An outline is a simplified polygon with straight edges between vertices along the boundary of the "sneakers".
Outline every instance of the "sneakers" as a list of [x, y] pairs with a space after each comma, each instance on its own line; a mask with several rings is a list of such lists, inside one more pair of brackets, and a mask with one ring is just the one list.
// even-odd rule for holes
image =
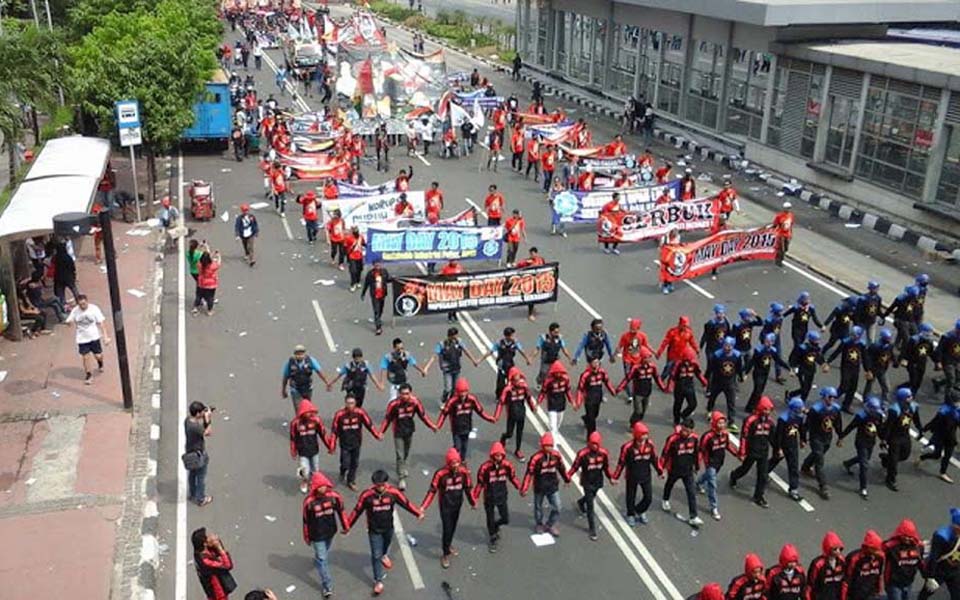
[[940, 480], [948, 484], [953, 484], [954, 480], [946, 473], [941, 473], [938, 477]]
[[789, 498], [797, 502], [803, 501], [803, 497], [795, 490], [790, 490], [788, 493]]
[[608, 248], [604, 248], [603, 251], [603, 253], [608, 254], [612, 253], [610, 252], [612, 251]]
[[866, 488], [859, 490], [859, 494], [860, 496], [863, 500], [867, 500], [868, 498], [868, 492]]
[[595, 531], [591, 531], [588, 535], [590, 540], [593, 541], [598, 541], [598, 535]]
[[662, 510], [665, 512], [670, 512], [671, 510], [671, 505], [669, 500], [662, 500], [661, 505]]
[[818, 494], [822, 500], [829, 500], [830, 498], [830, 494], [826, 487], [822, 487], [818, 489]]
[[637, 525], [637, 521], [636, 517], [632, 515], [627, 515], [626, 520], [627, 524], [631, 527], [635, 527]]
[[400, 478], [398, 484], [398, 489], [402, 491], [406, 489], [406, 482], [405, 478]]
[[525, 455], [519, 450], [517, 450], [514, 454], [518, 461], [523, 462], [525, 461]]
[[443, 569], [448, 569], [450, 566], [450, 561], [448, 556], [444, 555], [441, 559], [441, 565]]
[[769, 504], [765, 498], [764, 497], [760, 497], [755, 499], [754, 498], [754, 503], [758, 506], [762, 508], [769, 508]]
[[333, 596], [333, 590], [331, 589], [325, 589], [327, 590], [323, 590], [322, 595], [323, 598], [328, 598]]
[[307, 494], [308, 490], [308, 483], [305, 481], [303, 479], [300, 483], [299, 488], [301, 493], [303, 494]]
[[373, 587], [373, 595], [377, 596], [383, 593], [384, 589], [384, 587], [383, 583], [378, 581]]
[[547, 530], [552, 536], [556, 538], [560, 537], [559, 529], [555, 524], [554, 526], [550, 526]]
[[359, 488], [358, 487], [355, 482], [350, 482], [346, 485], [351, 491], [356, 492], [357, 492]]
[[719, 521], [720, 521], [722, 517], [718, 509], [714, 507], [711, 511], [711, 515], [714, 520]]
[[618, 248], [615, 248], [611, 250], [614, 255], [620, 255], [621, 253], [621, 252]]
[[704, 521], [698, 516], [694, 516], [689, 519], [688, 522], [691, 526], [695, 527], [699, 527], [703, 525]]
[[647, 525], [649, 521], [647, 516], [646, 513], [641, 513], [637, 518], [637, 520], [640, 524]]
[[385, 555], [381, 557], [381, 563], [385, 569], [390, 570], [393, 568], [393, 564], [391, 559], [390, 559], [388, 555]]
[[696, 492], [701, 495], [705, 493], [705, 489], [702, 484], [697, 483], [696, 486]]

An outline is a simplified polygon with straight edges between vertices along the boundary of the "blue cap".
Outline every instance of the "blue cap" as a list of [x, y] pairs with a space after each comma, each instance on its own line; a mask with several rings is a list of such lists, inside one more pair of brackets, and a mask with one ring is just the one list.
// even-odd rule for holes
[[776, 334], [772, 332], [768, 333], [764, 336], [765, 341], [769, 342], [772, 344], [776, 342]]
[[857, 297], [851, 296], [847, 296], [841, 301], [841, 305], [850, 306], [854, 306], [857, 302]]
[[919, 327], [919, 332], [922, 334], [933, 334], [933, 326], [929, 323], [922, 323]]
[[820, 389], [820, 395], [822, 398], [829, 397], [835, 398], [840, 397], [836, 388], [831, 386], [827, 386]]
[[893, 339], [893, 332], [889, 329], [883, 328], [885, 329], [881, 329], [879, 335], [881, 339], [888, 342]]
[[725, 305], [719, 303], [714, 305], [713, 310], [714, 314], [725, 314], [726, 310]]
[[818, 342], [821, 340], [821, 336], [819, 332], [817, 331], [812, 331], [814, 330], [807, 332], [807, 340], [813, 342]]
[[897, 389], [896, 393], [896, 397], [898, 401], [907, 401], [912, 399], [913, 395], [911, 389], [904, 387], [902, 387]]
[[906, 293], [911, 296], [918, 296], [920, 291], [918, 287], [914, 285], [913, 285], [905, 287], [905, 291]]
[[860, 338], [863, 334], [863, 328], [859, 326], [854, 326], [851, 331], [852, 333], [852, 337], [855, 338]]
[[789, 400], [788, 405], [788, 409], [793, 413], [800, 413], [804, 408], [804, 401], [799, 397], [794, 397]]
[[870, 412], [874, 413], [878, 413], [882, 411], [882, 403], [880, 399], [876, 396], [871, 396], [867, 398], [865, 403], [866, 409]]
[[[739, 311], [739, 317], [744, 320], [748, 319], [751, 315], [749, 309], [744, 308]], [[960, 321], [957, 322], [960, 323]]]
[[735, 341], [737, 341], [732, 337], [728, 336], [723, 339], [723, 345], [725, 346], [729, 346], [731, 347], [735, 345]]
[[867, 286], [868, 290], [874, 291], [880, 288], [880, 283], [872, 280], [868, 282]]
[[960, 527], [960, 508], [954, 507], [950, 509], [951, 520], [951, 524], [956, 527]]
[[918, 286], [927, 286], [930, 281], [929, 275], [925, 273], [922, 273], [916, 276], [915, 281]]
[[771, 312], [777, 314], [783, 312], [784, 308], [784, 307], [781, 303], [777, 302], [774, 302], [770, 304], [770, 308]]
[[798, 297], [798, 302], [806, 302], [810, 300], [810, 293], [807, 291], [801, 291]]

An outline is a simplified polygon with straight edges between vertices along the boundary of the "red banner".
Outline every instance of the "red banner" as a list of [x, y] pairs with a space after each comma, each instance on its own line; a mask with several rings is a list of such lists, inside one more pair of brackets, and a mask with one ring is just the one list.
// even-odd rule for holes
[[781, 241], [782, 231], [776, 226], [772, 224], [757, 228], [745, 230], [725, 230], [698, 241], [687, 244], [662, 246], [660, 253], [660, 280], [669, 282], [697, 277], [714, 269], [730, 263], [749, 260], [775, 260]]
[[672, 229], [683, 231], [715, 229], [719, 224], [719, 202], [713, 198], [701, 199], [657, 205], [643, 212], [613, 212], [601, 213], [597, 221], [598, 242], [635, 242], [662, 237]]

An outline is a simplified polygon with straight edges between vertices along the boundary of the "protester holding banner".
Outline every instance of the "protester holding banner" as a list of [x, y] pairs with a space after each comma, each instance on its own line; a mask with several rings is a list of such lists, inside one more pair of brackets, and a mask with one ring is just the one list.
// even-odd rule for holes
[[[613, 219], [611, 216], [621, 211], [620, 204], [620, 196], [619, 192], [613, 192], [612, 199], [600, 209], [600, 216]], [[604, 253], [608, 254], [612, 253], [616, 255], [620, 254], [618, 247], [620, 241], [603, 241]]]
[[428, 223], [434, 224], [439, 221], [441, 212], [444, 206], [444, 196], [439, 187], [439, 182], [433, 181], [430, 188], [425, 194], [425, 210]]
[[[545, 260], [540, 255], [537, 247], [531, 247], [529, 251], [529, 256], [517, 263], [517, 267], [522, 268], [540, 266], [545, 265]], [[530, 303], [528, 306], [528, 320], [532, 321], [536, 320], [534, 303]]]
[[680, 200], [684, 201], [691, 200], [696, 197], [696, 183], [692, 173], [692, 169], [687, 168], [682, 179], [681, 178]]

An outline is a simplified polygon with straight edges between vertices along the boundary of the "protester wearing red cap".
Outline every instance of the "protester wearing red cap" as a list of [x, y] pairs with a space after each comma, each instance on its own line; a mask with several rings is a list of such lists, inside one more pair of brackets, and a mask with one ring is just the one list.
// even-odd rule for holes
[[766, 582], [764, 578], [764, 566], [762, 561], [756, 554], [750, 553], [745, 556], [744, 572], [733, 579], [728, 587], [726, 594], [726, 600], [765, 600]]
[[846, 558], [846, 566], [845, 577], [841, 589], [841, 600], [866, 600], [874, 598], [881, 593], [883, 584], [884, 557], [883, 540], [875, 530], [868, 530], [865, 535], [861, 547], [849, 553]]
[[458, 556], [458, 551], [451, 545], [457, 526], [464, 496], [472, 507], [476, 508], [476, 501], [472, 492], [472, 484], [470, 472], [462, 463], [460, 454], [456, 448], [448, 448], [445, 457], [445, 465], [434, 473], [430, 486], [420, 508], [421, 512], [425, 512], [436, 496], [440, 496], [439, 506], [442, 528], [442, 551], [441, 566], [446, 570], [450, 565], [450, 556]]
[[250, 208], [248, 204], [241, 204], [240, 209], [240, 214], [236, 217], [234, 227], [236, 239], [241, 241], [245, 257], [250, 267], [253, 267], [256, 261], [254, 252], [255, 240], [259, 233], [259, 228], [256, 217], [250, 213]]
[[302, 206], [302, 214], [305, 224], [307, 240], [309, 244], [314, 244], [316, 239], [319, 228], [318, 219], [318, 200], [316, 194], [313, 190], [309, 190], [297, 198], [297, 202]]
[[333, 581], [328, 564], [328, 555], [337, 531], [337, 518], [345, 534], [349, 531], [349, 525], [344, 513], [343, 499], [333, 488], [333, 483], [321, 472], [314, 472], [310, 480], [310, 491], [302, 506], [302, 531], [304, 542], [313, 548], [315, 565], [321, 581], [322, 594], [325, 599], [333, 594]]
[[806, 574], [800, 563], [800, 556], [796, 547], [788, 543], [783, 546], [780, 553], [778, 564], [768, 569], [766, 576], [767, 592], [767, 600], [802, 600], [806, 584]]
[[617, 484], [610, 467], [608, 451], [603, 447], [601, 434], [597, 431], [592, 431], [588, 437], [587, 445], [578, 452], [567, 474], [568, 479], [579, 472], [580, 476], [580, 482], [584, 495], [575, 503], [579, 512], [586, 515], [588, 522], [589, 536], [592, 541], [598, 540], [596, 525], [595, 506], [595, 496], [602, 489], [604, 476], [608, 478], [613, 486]]
[[844, 548], [843, 542], [835, 532], [829, 530], [823, 539], [821, 544], [822, 554], [814, 559], [809, 566], [807, 581], [806, 600], [834, 600], [840, 598], [843, 583], [846, 564], [843, 552]]
[[501, 527], [509, 524], [509, 515], [507, 503], [508, 493], [507, 483], [512, 484], [519, 492], [520, 486], [514, 467], [505, 457], [506, 453], [501, 442], [494, 442], [491, 446], [488, 460], [482, 463], [477, 473], [477, 479], [473, 494], [475, 502], [483, 493], [487, 529], [489, 538], [488, 549], [490, 553], [497, 553]]
[[743, 463], [730, 474], [730, 486], [735, 488], [738, 480], [747, 475], [753, 466], [757, 466], [753, 499], [754, 503], [763, 508], [770, 506], [764, 496], [768, 478], [768, 471], [770, 452], [770, 440], [774, 425], [770, 415], [773, 409], [773, 403], [767, 396], [763, 396], [758, 402], [754, 412], [744, 420], [740, 454]]
[[885, 565], [884, 572], [884, 585], [889, 599], [896, 600], [909, 598], [910, 590], [922, 563], [924, 552], [923, 542], [913, 521], [909, 519], [903, 519], [896, 529], [891, 537], [884, 542]]
[[699, 593], [692, 597], [692, 600], [723, 600], [724, 598], [723, 592], [719, 583], [712, 582], [705, 585], [703, 587]]
[[[622, 473], [626, 472], [626, 520], [629, 525], [635, 526], [637, 522], [648, 524], [646, 513], [652, 502], [651, 480], [652, 481], [651, 467], [657, 471], [658, 475], [662, 476], [663, 472], [659, 464], [654, 444], [649, 438], [649, 428], [642, 422], [638, 421], [631, 425], [632, 438], [621, 446], [618, 463], [613, 477], [618, 480]], [[642, 495], [640, 502], [636, 502], [636, 493], [638, 486], [641, 490]]]
[[[560, 477], [568, 484], [570, 479], [565, 468], [563, 458], [554, 446], [554, 436], [549, 432], [545, 432], [540, 439], [540, 450], [531, 457], [520, 490], [521, 496], [525, 496], [532, 482], [534, 490], [534, 520], [537, 534], [547, 532], [555, 537], [559, 537], [559, 531], [556, 525], [561, 507], [559, 488]], [[543, 507], [544, 500], [548, 501], [550, 508], [550, 514], [544, 520]]]

